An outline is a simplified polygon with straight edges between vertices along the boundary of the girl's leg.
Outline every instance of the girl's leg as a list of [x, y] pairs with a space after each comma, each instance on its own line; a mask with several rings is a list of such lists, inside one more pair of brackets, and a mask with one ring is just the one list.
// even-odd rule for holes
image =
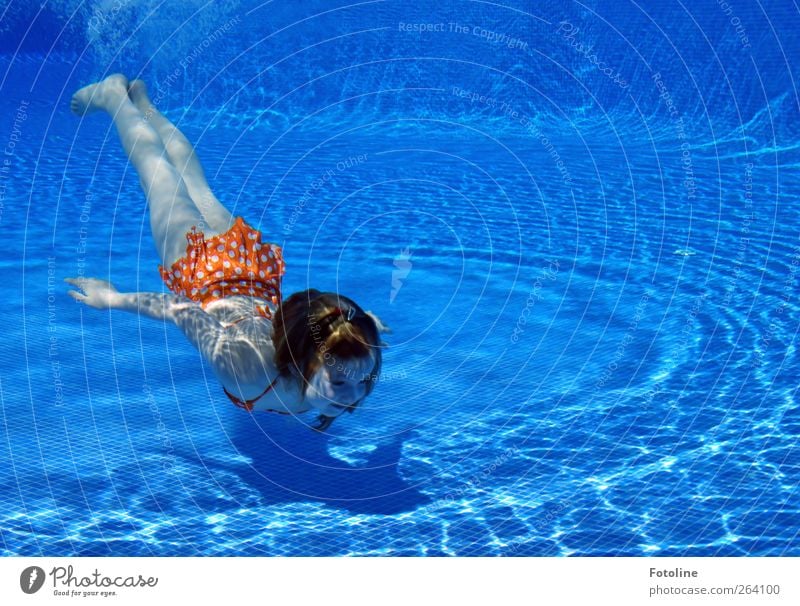
[[128, 93], [132, 101], [158, 133], [163, 143], [170, 161], [178, 171], [186, 185], [188, 192], [210, 229], [204, 229], [206, 237], [227, 231], [234, 222], [231, 214], [214, 195], [207, 182], [203, 170], [192, 145], [179, 129], [178, 129], [154, 107], [150, 99], [144, 82], [138, 79], [131, 82], [128, 88]]
[[82, 88], [72, 97], [71, 108], [74, 113], [81, 115], [100, 110], [107, 111], [112, 117], [124, 149], [137, 172], [150, 209], [151, 228], [156, 247], [165, 267], [169, 267], [176, 260], [184, 255], [187, 246], [186, 233], [195, 225], [202, 222], [202, 218], [176, 168], [170, 163], [160, 137], [128, 97], [127, 78], [116, 73], [102, 81]]

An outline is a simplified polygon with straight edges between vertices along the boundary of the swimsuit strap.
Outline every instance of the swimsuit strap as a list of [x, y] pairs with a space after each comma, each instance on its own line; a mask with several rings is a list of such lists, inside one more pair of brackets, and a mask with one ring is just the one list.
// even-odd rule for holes
[[[242, 400], [232, 394], [223, 386], [224, 392], [235, 405], [248, 411], [248, 412], [252, 412], [256, 401], [262, 397], [271, 390], [278, 381], [279, 374], [272, 382], [260, 395], [248, 400]], [[279, 414], [292, 414], [288, 412], [278, 411], [269, 411], [271, 412], [275, 412]]]
[[[278, 375], [273, 381], [260, 395], [248, 400], [242, 400], [232, 394], [223, 386], [223, 390], [229, 398], [236, 406], [252, 412], [256, 401], [262, 397], [272, 389], [277, 382], [280, 375]], [[271, 410], [266, 411], [279, 414], [290, 415], [290, 412]], [[268, 317], [262, 310], [260, 306], [256, 308], [261, 316]], [[241, 318], [228, 325], [231, 326], [247, 318]]]

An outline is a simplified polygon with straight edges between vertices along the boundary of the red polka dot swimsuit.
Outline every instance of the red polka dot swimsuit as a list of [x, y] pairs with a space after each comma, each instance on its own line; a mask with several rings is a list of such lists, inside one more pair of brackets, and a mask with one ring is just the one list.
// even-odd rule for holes
[[[241, 217], [237, 217], [234, 224], [227, 232], [205, 239], [203, 232], [193, 227], [186, 235], [188, 242], [185, 256], [174, 262], [169, 271], [159, 264], [159, 272], [170, 291], [200, 303], [203, 308], [212, 301], [231, 296], [246, 296], [264, 299], [278, 306], [281, 300], [281, 279], [285, 271], [281, 247], [270, 243], [262, 244], [260, 232], [246, 223]], [[271, 320], [271, 310], [265, 305], [257, 306], [258, 313]]]

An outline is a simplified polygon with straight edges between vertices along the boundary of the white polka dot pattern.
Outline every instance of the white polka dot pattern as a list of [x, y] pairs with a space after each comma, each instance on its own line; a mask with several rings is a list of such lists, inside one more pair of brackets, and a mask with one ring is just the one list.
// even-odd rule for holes
[[[280, 286], [285, 270], [281, 247], [274, 244], [261, 242], [261, 234], [246, 223], [239, 216], [229, 231], [206, 240], [203, 233], [194, 227], [186, 235], [188, 242], [186, 255], [174, 263], [169, 269], [159, 266], [160, 275], [170, 290], [200, 303], [204, 307], [211, 301], [229, 296], [251, 296], [264, 299], [277, 306], [281, 299]], [[271, 318], [269, 307], [260, 306], [256, 309], [264, 317]], [[244, 271], [248, 279], [241, 279]]]

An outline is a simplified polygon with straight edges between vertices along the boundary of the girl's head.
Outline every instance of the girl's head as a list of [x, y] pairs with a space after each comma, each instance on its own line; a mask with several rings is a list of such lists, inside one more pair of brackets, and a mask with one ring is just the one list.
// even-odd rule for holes
[[352, 412], [374, 388], [381, 369], [382, 357], [378, 326], [372, 316], [348, 298], [334, 293], [323, 293], [313, 288], [292, 295], [282, 303], [273, 320], [273, 342], [276, 351], [275, 363], [281, 375], [292, 375], [300, 379], [304, 400], [321, 414], [316, 429], [325, 430], [343, 411]]

